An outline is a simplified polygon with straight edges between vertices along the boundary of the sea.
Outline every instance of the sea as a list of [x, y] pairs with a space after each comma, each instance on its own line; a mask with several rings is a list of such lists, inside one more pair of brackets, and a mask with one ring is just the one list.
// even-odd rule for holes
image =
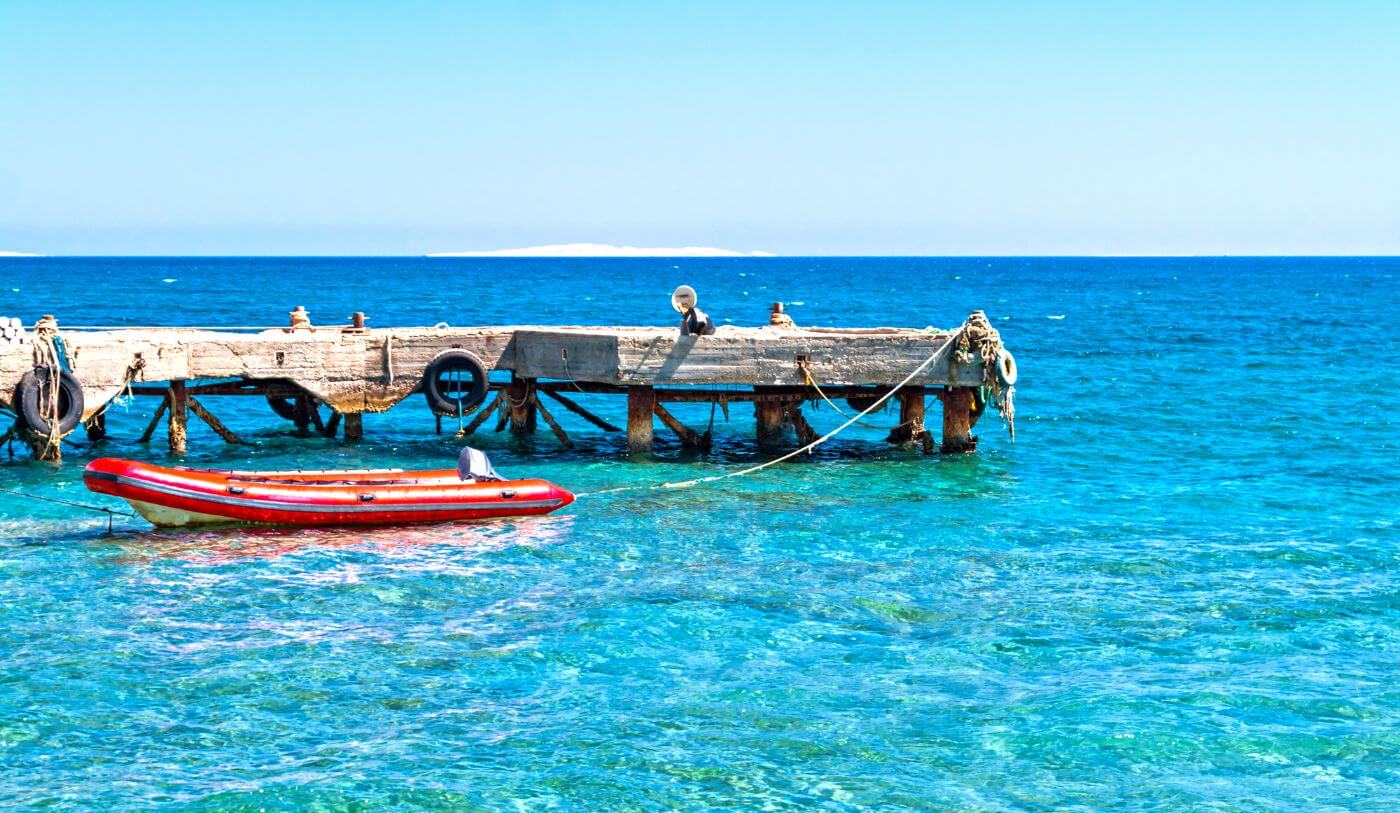
[[[717, 324], [762, 325], [778, 300], [800, 326], [956, 327], [983, 308], [1019, 362], [1014, 440], [991, 411], [979, 422], [977, 454], [933, 457], [883, 442], [897, 415], [882, 412], [797, 460], [692, 488], [590, 493], [732, 472], [778, 455], [755, 444], [751, 408], [678, 405], [681, 420], [716, 437], [709, 454], [685, 450], [660, 426], [654, 454], [628, 457], [623, 439], [555, 409], [577, 447], [567, 450], [547, 431], [525, 439], [485, 430], [471, 438], [507, 476], [543, 477], [588, 496], [548, 518], [364, 530], [240, 528], [169, 531], [71, 506], [0, 493], [0, 808], [68, 810], [1392, 810], [1400, 805], [1400, 431], [1400, 258], [746, 258], [740, 259], [0, 258], [0, 314], [78, 325], [281, 325], [299, 304], [316, 324], [342, 324], [362, 310], [372, 325], [676, 324], [669, 293], [688, 283]], [[81, 467], [97, 455], [220, 468], [447, 467], [463, 445], [418, 396], [366, 420], [363, 441], [299, 437], [258, 398], [208, 397], [207, 406], [253, 445], [229, 446], [192, 418], [188, 455], [136, 441], [157, 401], [141, 397], [112, 407], [105, 442], [73, 435], [60, 465], [0, 453], [0, 489], [121, 509], [122, 504], [83, 490]], [[579, 395], [588, 407], [622, 424], [621, 399]], [[818, 433], [844, 421], [825, 404], [807, 412]]]

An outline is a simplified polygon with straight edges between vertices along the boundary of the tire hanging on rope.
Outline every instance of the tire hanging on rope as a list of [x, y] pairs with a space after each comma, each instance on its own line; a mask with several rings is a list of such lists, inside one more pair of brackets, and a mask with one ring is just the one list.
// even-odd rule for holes
[[57, 390], [54, 391], [55, 371], [47, 366], [38, 366], [24, 375], [15, 389], [13, 402], [17, 415], [34, 435], [55, 438], [64, 436], [76, 429], [82, 418], [85, 404], [81, 384], [71, 372], [59, 369], [56, 376]]
[[422, 388], [430, 408], [437, 415], [448, 417], [460, 417], [474, 410], [484, 402], [489, 391], [489, 381], [485, 365], [476, 355], [464, 350], [447, 350], [435, 357], [428, 365], [424, 374]]

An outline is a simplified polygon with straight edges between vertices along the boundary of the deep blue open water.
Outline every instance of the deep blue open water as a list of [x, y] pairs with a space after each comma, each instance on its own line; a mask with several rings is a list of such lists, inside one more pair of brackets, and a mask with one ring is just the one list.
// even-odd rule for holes
[[[298, 303], [326, 324], [363, 309], [374, 324], [673, 323], [668, 291], [689, 282], [716, 319], [760, 325], [772, 300], [786, 300], [799, 325], [957, 326], [974, 307], [986, 309], [1021, 363], [1016, 443], [987, 416], [978, 455], [940, 458], [885, 447], [879, 431], [855, 427], [809, 459], [699, 488], [586, 497], [559, 515], [527, 521], [372, 530], [157, 531], [128, 519], [110, 536], [100, 515], [0, 494], [0, 808], [227, 810], [809, 808], [1388, 810], [1400, 803], [1400, 536], [1400, 433], [1400, 259], [794, 259], [749, 260], [0, 259], [0, 315], [57, 315], [63, 324], [281, 324]], [[189, 465], [256, 467], [448, 466], [458, 450], [417, 398], [367, 422], [364, 442], [298, 439], [255, 399], [208, 399], [212, 409], [257, 446], [229, 447], [192, 421]], [[715, 452], [699, 457], [664, 442], [648, 460], [626, 460], [620, 440], [562, 413], [579, 449], [565, 452], [547, 432], [527, 441], [486, 433], [477, 439], [506, 474], [544, 476], [579, 492], [711, 474], [763, 460], [741, 406], [717, 419]], [[170, 461], [162, 445], [134, 443], [155, 403], [149, 398], [112, 413], [110, 440], [94, 448], [75, 438], [61, 467], [0, 455], [0, 487], [114, 505], [82, 490], [80, 467], [97, 454]], [[606, 397], [588, 402], [620, 423], [625, 407]], [[823, 408], [810, 414], [819, 432], [841, 420]], [[693, 406], [681, 418], [703, 428], [710, 411]]]

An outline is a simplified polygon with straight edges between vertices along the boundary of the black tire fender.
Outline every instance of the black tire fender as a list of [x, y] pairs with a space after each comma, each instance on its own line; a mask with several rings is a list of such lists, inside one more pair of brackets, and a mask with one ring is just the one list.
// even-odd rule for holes
[[[483, 362], [473, 353], [463, 350], [447, 350], [436, 356], [426, 367], [422, 382], [422, 388], [431, 410], [438, 415], [449, 416], [463, 415], [475, 409], [485, 401], [489, 390], [488, 372]], [[441, 378], [447, 373], [468, 373], [471, 379], [470, 385], [464, 395], [451, 395], [446, 392]]]
[[858, 413], [861, 413], [874, 406], [880, 399], [880, 395], [873, 395], [869, 396], [858, 396], [848, 397], [844, 399], [847, 406]]
[[13, 402], [16, 412], [23, 422], [34, 434], [45, 437], [55, 434], [61, 438], [76, 429], [82, 420], [85, 406], [81, 384], [75, 375], [66, 370], [59, 370], [57, 399], [58, 413], [56, 434], [54, 424], [45, 414], [50, 394], [51, 369], [47, 366], [40, 366], [31, 370], [22, 377], [15, 390]]

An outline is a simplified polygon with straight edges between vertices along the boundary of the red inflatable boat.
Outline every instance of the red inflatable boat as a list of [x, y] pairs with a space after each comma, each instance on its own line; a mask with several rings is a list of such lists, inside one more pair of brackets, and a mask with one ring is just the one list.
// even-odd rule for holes
[[217, 523], [259, 523], [289, 525], [374, 525], [465, 520], [546, 514], [572, 503], [574, 494], [545, 480], [464, 480], [456, 469], [409, 472], [398, 470], [262, 472], [204, 470], [180, 467], [167, 468], [130, 460], [103, 458], [92, 461], [84, 471], [84, 483], [91, 491], [120, 497], [154, 525], [165, 526]]

